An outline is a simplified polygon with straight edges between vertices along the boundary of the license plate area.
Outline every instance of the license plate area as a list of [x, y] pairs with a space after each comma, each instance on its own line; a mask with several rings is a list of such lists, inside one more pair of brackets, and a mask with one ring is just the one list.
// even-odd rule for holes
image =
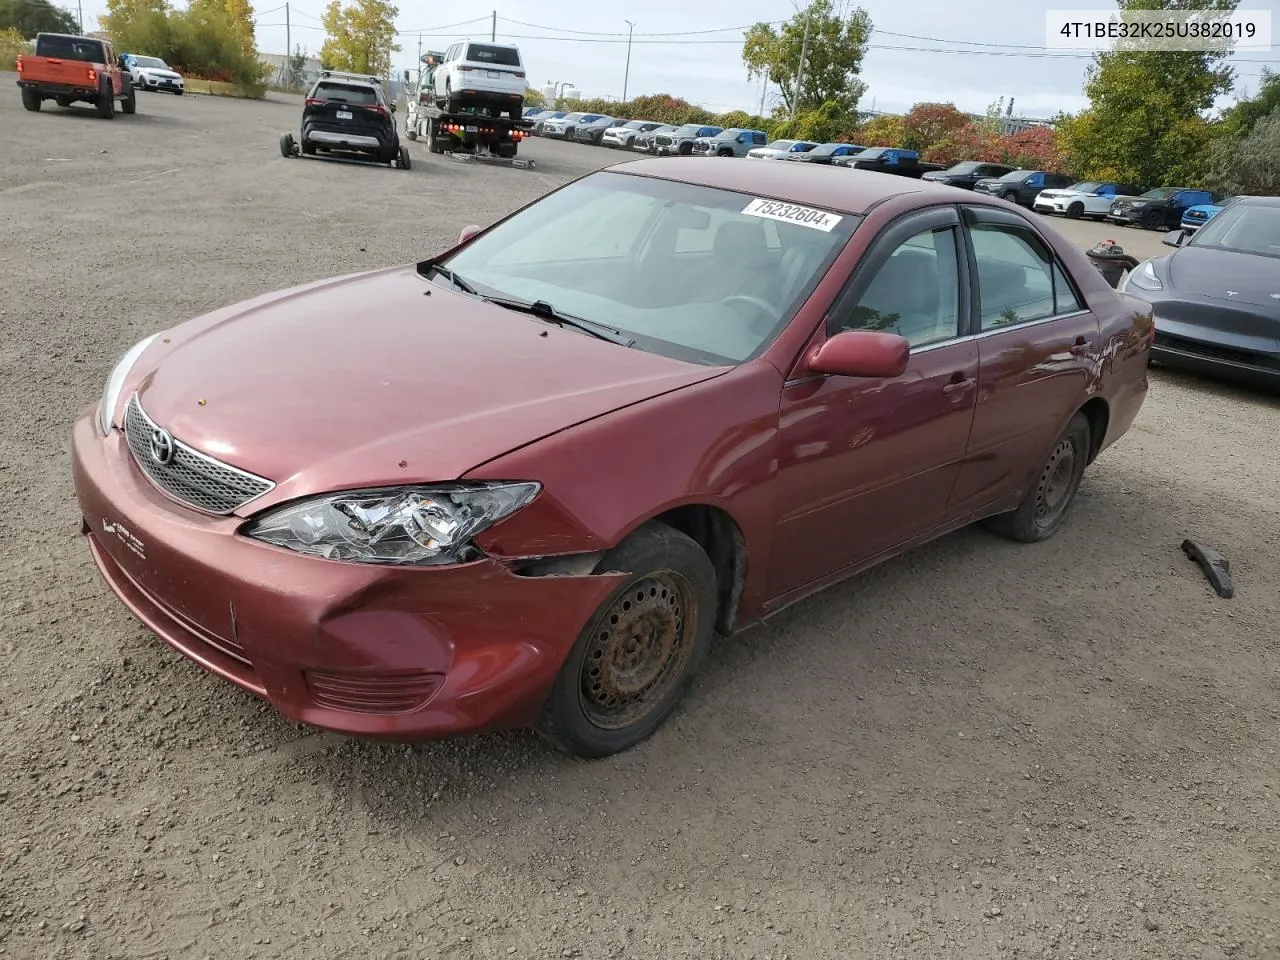
[[470, 133], [478, 133], [478, 127], [474, 125], [467, 125], [465, 128], [465, 132]]
[[486, 71], [486, 74], [489, 79], [503, 79], [503, 74], [499, 71]]
[[340, 109], [336, 111], [336, 118], [340, 120], [350, 120], [354, 117], [350, 110], [342, 110]]

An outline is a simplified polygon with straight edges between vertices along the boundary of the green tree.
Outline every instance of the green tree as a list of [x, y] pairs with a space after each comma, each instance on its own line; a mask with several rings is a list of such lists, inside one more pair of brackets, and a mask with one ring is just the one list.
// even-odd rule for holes
[[1251, 97], [1244, 98], [1223, 113], [1221, 128], [1223, 133], [1228, 136], [1247, 135], [1258, 121], [1272, 114], [1280, 105], [1280, 74], [1263, 67], [1262, 78], [1258, 92]]
[[[1203, 177], [1207, 150], [1215, 132], [1205, 115], [1218, 97], [1231, 89], [1233, 75], [1224, 51], [1186, 52], [1116, 50], [1098, 54], [1087, 73], [1085, 88], [1091, 107], [1061, 125], [1062, 141], [1073, 169], [1083, 176], [1115, 178], [1153, 186], [1196, 181]], [[1240, 0], [1117, 0], [1121, 10], [1173, 10], [1234, 11]]]
[[399, 8], [384, 0], [355, 0], [344, 6], [341, 0], [331, 0], [322, 19], [327, 36], [320, 53], [320, 59], [326, 68], [383, 76], [389, 72], [392, 53], [402, 49], [395, 41], [396, 31], [395, 22]]
[[37, 32], [48, 32], [78, 34], [80, 30], [77, 18], [67, 11], [53, 5], [45, 0], [0, 0], [0, 30], [15, 29], [26, 39], [33, 38]]
[[922, 153], [930, 147], [947, 140], [971, 123], [971, 118], [952, 103], [918, 103], [902, 118], [903, 138], [902, 146]]
[[247, 0], [225, 0], [225, 7], [230, 20], [232, 32], [240, 44], [242, 51], [248, 55], [256, 55], [256, 45], [254, 25], [254, 12], [252, 4]]
[[890, 115], [881, 115], [873, 118], [856, 130], [854, 140], [864, 146], [902, 147], [904, 135], [902, 125], [902, 117]]
[[173, 26], [171, 22], [173, 11], [166, 0], [107, 0], [107, 13], [100, 18], [102, 27], [112, 39], [117, 51], [162, 57], [171, 62], [175, 57]]
[[[807, 9], [797, 14], [779, 29], [765, 23], [756, 23], [746, 32], [742, 55], [750, 80], [766, 78], [778, 87], [782, 105], [781, 113], [801, 112], [818, 109], [830, 101], [851, 115], [867, 88], [859, 78], [873, 22], [861, 6], [849, 11], [844, 0], [838, 9], [835, 0], [812, 0]], [[807, 61], [801, 74], [800, 65], [807, 22], [809, 31]]]
[[1211, 186], [1227, 194], [1280, 195], [1280, 106], [1258, 121], [1244, 138], [1224, 138], [1214, 145], [1209, 162], [1210, 170], [1208, 181]]

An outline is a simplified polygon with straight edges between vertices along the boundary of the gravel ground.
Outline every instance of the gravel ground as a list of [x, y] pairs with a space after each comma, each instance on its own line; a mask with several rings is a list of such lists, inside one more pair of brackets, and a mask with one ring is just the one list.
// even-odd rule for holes
[[[447, 246], [466, 222], [484, 223], [612, 155], [580, 146], [532, 141], [537, 170], [480, 169], [432, 157], [414, 143], [411, 172], [281, 159], [275, 138], [297, 122], [298, 104], [140, 95], [138, 115], [102, 122], [83, 109], [25, 114], [7, 74], [0, 75], [0, 277], [5, 559], [0, 560], [0, 956], [23, 958], [659, 958], [1280, 958], [1280, 638], [1278, 400], [1154, 370], [1151, 396], [1133, 431], [1088, 472], [1070, 524], [1055, 541], [1028, 548], [966, 530], [806, 602], [716, 651], [684, 708], [651, 742], [623, 756], [588, 765], [561, 758], [524, 733], [406, 748], [368, 744], [299, 728], [163, 647], [107, 593], [80, 539], [66, 452], [70, 420], [97, 397], [114, 356], [149, 330], [258, 293], [331, 274], [419, 258]], [[1178, 547], [1188, 534], [1222, 549], [1233, 563], [1238, 598], [1219, 600]], [[1069, 223], [1082, 245], [1111, 234], [1139, 252], [1158, 251], [1158, 236]]]

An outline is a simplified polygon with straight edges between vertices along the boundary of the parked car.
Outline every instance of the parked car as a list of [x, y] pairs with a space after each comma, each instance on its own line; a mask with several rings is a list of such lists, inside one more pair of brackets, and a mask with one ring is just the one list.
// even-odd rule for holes
[[168, 65], [162, 58], [131, 54], [124, 54], [124, 64], [129, 72], [132, 83], [135, 89], [167, 91], [179, 96], [184, 95], [184, 80], [181, 74]]
[[584, 121], [589, 122], [600, 117], [602, 115], [580, 112], [571, 112], [558, 119], [541, 121], [541, 136], [553, 139], [571, 139], [578, 123]]
[[1152, 305], [1156, 328], [1152, 359], [1172, 366], [1249, 383], [1280, 388], [1280, 197], [1237, 197], [1192, 234], [1175, 229], [1163, 241], [1177, 248], [1172, 254], [1145, 261], [1125, 277], [1119, 289]]
[[807, 152], [818, 146], [816, 142], [788, 139], [777, 139], [762, 147], [753, 148], [747, 152], [746, 157], [753, 159], [786, 159], [789, 154], [798, 154]]
[[697, 156], [726, 157], [744, 157], [754, 146], [767, 144], [767, 135], [762, 131], [740, 128], [728, 128], [711, 137], [700, 137], [694, 141], [692, 153]]
[[[389, 101], [380, 82], [374, 77], [323, 70], [304, 99], [299, 138], [296, 142], [297, 151], [308, 157], [319, 153], [358, 157], [407, 169], [411, 166], [408, 151], [401, 145], [394, 120], [395, 104]], [[285, 133], [281, 139], [281, 152], [286, 158], [295, 155], [293, 134]]]
[[568, 111], [562, 111], [546, 110], [534, 117], [534, 125], [530, 132], [534, 136], [542, 136], [544, 124], [549, 121], [564, 119], [568, 116]]
[[136, 113], [136, 95], [122, 57], [117, 56], [109, 41], [83, 36], [39, 32], [34, 39], [34, 53], [20, 55], [16, 62], [21, 101], [27, 111], [39, 111], [43, 102], [51, 99], [65, 109], [78, 101], [94, 105], [99, 118], [114, 119], [117, 99], [123, 114]]
[[1034, 199], [1033, 208], [1036, 212], [1051, 214], [1061, 214], [1070, 219], [1084, 217], [1097, 220], [1105, 219], [1116, 196], [1136, 196], [1143, 193], [1145, 189], [1134, 185], [1110, 182], [1082, 181], [1061, 189], [1045, 189]]
[[1214, 203], [1215, 194], [1207, 190], [1178, 187], [1163, 187], [1150, 190], [1137, 197], [1117, 197], [1113, 202], [1107, 216], [1108, 221], [1127, 226], [1137, 225], [1147, 229], [1171, 229], [1179, 226], [1184, 212], [1192, 206]]
[[787, 154], [785, 158], [790, 161], [806, 162], [821, 165], [831, 165], [841, 158], [855, 156], [866, 148], [858, 145], [843, 143], [820, 144], [809, 151]]
[[928, 165], [922, 163], [916, 151], [893, 147], [872, 147], [849, 156], [834, 158], [831, 165], [857, 170], [886, 173], [911, 178], [919, 179], [928, 170]]
[[514, 120], [522, 117], [527, 79], [519, 49], [516, 45], [465, 40], [455, 43], [446, 50], [442, 61], [434, 71], [434, 87], [438, 105], [452, 113], [467, 107], [480, 107], [492, 110], [498, 115], [504, 113]]
[[1062, 174], [1023, 169], [1013, 171], [1001, 177], [978, 180], [974, 185], [975, 191], [989, 194], [1014, 203], [1029, 207], [1033, 205], [1038, 195], [1046, 188], [1068, 187], [1072, 182], [1071, 178]]
[[[894, 179], [782, 164], [707, 165], [704, 160], [645, 160], [587, 174], [485, 228], [467, 228], [444, 255], [268, 294], [150, 334], [125, 354], [73, 428], [71, 472], [90, 554], [111, 590], [167, 644], [297, 721], [345, 733], [403, 741], [532, 724], [561, 749], [586, 758], [613, 754], [645, 740], [676, 708], [717, 633], [731, 634], [847, 576], [981, 518], [1014, 541], [1043, 541], [1062, 529], [1087, 465], [1128, 430], [1145, 399], [1150, 308], [1116, 293], [1072, 243], [1006, 203]], [[424, 375], [421, 350], [352, 350], [352, 317], [359, 317], [361, 343], [448, 345], [449, 360]]]
[[639, 120], [618, 121], [612, 126], [605, 130], [601, 139], [601, 144], [612, 148], [631, 149], [637, 136], [653, 131], [664, 125], [659, 122]]
[[575, 141], [596, 145], [600, 144], [605, 131], [619, 122], [617, 119], [606, 116], [600, 116], [593, 120], [585, 118], [575, 126], [573, 137]]
[[698, 139], [713, 137], [719, 134], [723, 128], [698, 124], [686, 124], [669, 133], [656, 133], [652, 141], [652, 151], [660, 156], [692, 155], [694, 142]]
[[979, 180], [1002, 177], [1013, 171], [1014, 167], [1003, 164], [986, 163], [977, 161], [962, 161], [942, 170], [927, 172], [922, 175], [922, 179], [964, 189], [972, 189]]
[[654, 141], [657, 136], [668, 136], [679, 130], [677, 126], [664, 124], [650, 131], [638, 134], [632, 141], [631, 149], [636, 152], [645, 153], [656, 152]]
[[532, 106], [527, 106], [523, 108], [523, 115], [525, 119], [530, 119], [537, 115], [548, 111], [544, 108]]
[[1224, 208], [1240, 198], [1234, 196], [1225, 198], [1214, 203], [1197, 205], [1190, 207], [1183, 213], [1180, 225], [1181, 229], [1189, 231], [1196, 231]]

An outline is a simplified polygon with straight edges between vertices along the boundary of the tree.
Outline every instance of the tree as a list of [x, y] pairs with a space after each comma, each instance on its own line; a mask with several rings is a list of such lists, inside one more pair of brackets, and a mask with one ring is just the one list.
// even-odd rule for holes
[[1068, 169], [1068, 161], [1058, 142], [1056, 131], [1050, 126], [1033, 126], [1002, 138], [1003, 161], [1020, 169], [1044, 170], [1050, 172], [1062, 172]]
[[[1097, 54], [1087, 73], [1085, 88], [1091, 107], [1061, 126], [1064, 144], [1074, 170], [1085, 177], [1105, 177], [1153, 185], [1196, 181], [1201, 177], [1213, 129], [1204, 115], [1213, 105], [1217, 97], [1231, 89], [1233, 72], [1225, 63], [1226, 51], [1186, 52], [1118, 50]], [[1240, 0], [1117, 0], [1121, 10], [1175, 10], [1234, 11]]]
[[[0, 0], [0, 30], [16, 29], [24, 39], [31, 39], [39, 32], [48, 32], [78, 34], [80, 29], [77, 19], [70, 13], [44, 0]], [[10, 63], [5, 69], [12, 68]]]
[[933, 145], [949, 139], [953, 134], [969, 125], [973, 120], [951, 103], [917, 103], [902, 119], [903, 141], [901, 147], [923, 152]]
[[169, 61], [175, 60], [174, 33], [171, 18], [175, 15], [166, 0], [106, 0], [107, 13], [100, 18], [102, 27], [112, 39], [116, 48], [120, 51], [161, 57]]
[[1247, 135], [1258, 121], [1270, 115], [1276, 108], [1280, 107], [1280, 74], [1263, 67], [1261, 84], [1257, 93], [1253, 97], [1243, 98], [1232, 107], [1225, 111], [1222, 118], [1221, 129], [1226, 136], [1240, 136]]
[[1001, 136], [991, 131], [986, 124], [976, 120], [953, 132], [945, 139], [934, 144], [923, 153], [922, 158], [927, 162], [949, 165], [965, 160], [1000, 163], [1004, 161], [1004, 150]]
[[531, 107], [546, 108], [546, 99], [540, 90], [528, 87], [527, 86], [524, 95], [524, 106]]
[[882, 115], [873, 118], [855, 131], [854, 135], [855, 141], [864, 146], [901, 147], [904, 136], [901, 117], [889, 115]]
[[[766, 79], [778, 87], [784, 114], [817, 109], [829, 101], [852, 114], [867, 87], [859, 78], [872, 28], [871, 18], [861, 6], [848, 12], [847, 0], [841, 0], [837, 10], [836, 0], [812, 0], [807, 10], [797, 14], [778, 30], [766, 23], [756, 23], [746, 33], [742, 55], [750, 80]], [[807, 20], [809, 28], [808, 56], [802, 76], [798, 78]]]
[[225, 7], [231, 23], [232, 32], [240, 44], [242, 51], [249, 55], [256, 55], [256, 44], [254, 26], [254, 11], [250, 0], [225, 0]]
[[342, 0], [330, 0], [322, 19], [327, 36], [320, 52], [320, 60], [326, 68], [380, 76], [386, 75], [390, 69], [391, 54], [402, 49], [395, 41], [396, 31], [395, 22], [399, 8], [385, 0], [354, 0], [344, 7]]
[[1280, 106], [1267, 116], [1257, 121], [1248, 135], [1239, 139], [1233, 138], [1220, 140], [1211, 151], [1209, 185], [1227, 194], [1280, 195]]

